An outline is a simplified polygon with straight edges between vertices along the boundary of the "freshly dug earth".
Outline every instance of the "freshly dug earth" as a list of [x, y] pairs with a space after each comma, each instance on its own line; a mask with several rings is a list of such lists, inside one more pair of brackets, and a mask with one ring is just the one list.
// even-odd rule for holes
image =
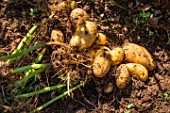
[[[111, 48], [115, 46], [121, 47], [124, 42], [132, 42], [140, 45], [146, 48], [152, 55], [157, 66], [153, 71], [149, 71], [149, 75], [148, 80], [144, 82], [140, 81], [136, 78], [132, 78], [129, 86], [123, 90], [118, 89], [115, 84], [115, 79], [114, 77], [117, 66], [111, 68], [109, 73], [103, 78], [97, 78], [91, 75], [91, 80], [87, 82], [85, 86], [80, 89], [73, 92], [72, 96], [65, 98], [67, 99], [59, 100], [41, 111], [43, 113], [76, 113], [83, 113], [87, 112], [96, 113], [121, 113], [125, 112], [140, 113], [170, 113], [170, 94], [170, 10], [169, 6], [170, 2], [167, 0], [162, 1], [154, 0], [150, 1], [142, 0], [141, 1], [127, 0], [122, 1], [116, 0], [76, 0], [79, 8], [83, 8], [90, 16], [90, 20], [97, 23], [98, 31], [106, 35], [108, 40], [107, 45]], [[27, 33], [34, 23], [41, 22], [41, 25], [37, 31], [35, 42], [45, 42], [50, 40], [51, 31], [54, 29], [60, 29], [63, 33], [68, 43], [73, 33], [73, 28], [69, 19], [69, 12], [57, 12], [56, 5], [63, 0], [22, 0], [1, 0], [0, 5], [0, 56], [11, 54], [25, 34]], [[31, 99], [23, 99], [19, 100], [13, 99], [14, 94], [11, 94], [11, 86], [17, 79], [18, 81], [20, 75], [11, 75], [7, 73], [8, 69], [29, 65], [36, 57], [40, 50], [37, 50], [33, 53], [27, 54], [20, 62], [19, 64], [12, 64], [8, 67], [4, 62], [0, 62], [0, 112], [28, 112], [41, 105], [58, 95], [55, 91], [36, 96]], [[52, 79], [56, 76], [54, 70], [48, 69], [38, 77], [37, 88], [40, 89], [46, 86], [50, 86], [54, 85], [59, 81], [56, 79]], [[57, 47], [47, 47], [47, 51], [42, 63], [51, 62], [52, 53]], [[106, 94], [103, 90], [109, 83], [113, 83], [114, 87], [113, 92]], [[35, 15], [30, 16], [30, 8], [36, 9]], [[47, 18], [53, 13], [56, 15], [51, 18]], [[151, 17], [146, 17], [146, 12]], [[80, 70], [81, 74], [87, 75]]]

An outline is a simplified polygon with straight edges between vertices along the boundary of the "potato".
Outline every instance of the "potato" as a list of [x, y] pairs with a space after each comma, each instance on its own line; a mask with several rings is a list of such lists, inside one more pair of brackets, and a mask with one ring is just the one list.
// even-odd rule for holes
[[107, 41], [107, 40], [106, 36], [102, 33], [97, 33], [97, 37], [96, 44], [101, 45], [106, 45]]
[[62, 32], [60, 30], [56, 29], [54, 30], [52, 30], [51, 35], [51, 41], [57, 42], [61, 42], [64, 43], [64, 36]]
[[85, 49], [91, 46], [92, 46], [96, 39], [97, 34], [96, 36], [97, 32], [97, 25], [93, 22], [89, 21], [85, 21], [85, 28], [84, 35], [82, 35], [81, 40], [81, 49]]
[[148, 72], [146, 68], [146, 67], [143, 66], [143, 65], [135, 63], [127, 63], [126, 65], [131, 75], [133, 75], [137, 76], [139, 80], [144, 81], [146, 81], [148, 78]]
[[118, 47], [115, 47], [117, 48], [113, 48], [110, 52], [111, 64], [113, 66], [114, 66], [120, 63], [120, 61], [121, 63], [124, 57], [124, 50], [122, 48]]
[[71, 0], [66, 0], [68, 1], [64, 1], [58, 4], [57, 3], [56, 10], [56, 11], [61, 12], [61, 11], [65, 11], [69, 12], [77, 7], [77, 3], [76, 2]]
[[114, 87], [113, 84], [114, 83], [109, 82], [111, 83], [108, 83], [104, 89], [104, 92], [107, 93], [111, 93], [112, 92]]
[[109, 72], [111, 63], [109, 57], [109, 55], [105, 53], [104, 49], [101, 49], [96, 52], [93, 64], [93, 74], [97, 77], [103, 77]]
[[149, 71], [153, 70], [155, 68], [155, 64], [149, 52], [143, 47], [133, 43], [126, 43], [123, 45], [123, 49], [125, 53], [125, 59], [124, 57], [125, 62], [132, 63], [136, 63], [144, 65]]
[[70, 46], [75, 47], [81, 46], [81, 37], [83, 37], [85, 28], [80, 26], [81, 27], [78, 27], [70, 40], [70, 44], [69, 42]]
[[128, 85], [130, 81], [130, 74], [128, 69], [126, 65], [125, 64], [121, 64], [117, 69], [116, 72], [118, 76], [116, 79], [116, 84], [118, 88], [122, 89], [126, 88], [127, 84]]
[[154, 70], [156, 67], [156, 65], [150, 53], [143, 47], [142, 48], [148, 60], [148, 65], [147, 63], [146, 68], [150, 71]]
[[76, 9], [73, 9], [70, 15], [71, 20], [74, 28], [76, 28], [76, 27], [81, 25], [84, 24], [85, 21], [88, 20], [89, 20], [89, 16], [83, 9], [79, 8], [74, 8]]

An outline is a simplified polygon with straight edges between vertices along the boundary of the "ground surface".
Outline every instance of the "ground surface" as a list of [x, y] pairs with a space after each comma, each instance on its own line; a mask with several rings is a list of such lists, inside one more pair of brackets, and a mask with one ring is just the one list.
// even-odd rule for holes
[[[111, 70], [107, 76], [101, 79], [92, 78], [85, 86], [80, 89], [75, 91], [72, 96], [54, 103], [41, 111], [43, 113], [75, 113], [73, 112], [82, 113], [88, 112], [97, 113], [107, 113], [112, 112], [123, 113], [170, 113], [170, 97], [168, 98], [170, 94], [170, 13], [169, 0], [154, 0], [150, 1], [142, 0], [126, 0], [122, 1], [118, 0], [113, 1], [111, 0], [77, 0], [78, 7], [83, 8], [90, 16], [92, 21], [96, 22], [98, 27], [98, 31], [107, 35], [109, 47], [116, 46], [121, 46], [123, 42], [127, 41], [136, 43], [145, 47], [152, 55], [157, 65], [156, 70], [149, 72], [149, 78], [146, 82], [142, 82], [134, 78], [131, 84], [124, 90], [119, 90], [115, 85], [113, 93], [107, 94], [103, 93], [103, 86], [105, 86], [108, 81], [115, 83], [111, 76], [114, 72], [115, 67], [111, 69]], [[11, 54], [19, 42], [23, 37], [36, 22], [42, 22], [37, 31], [35, 42], [42, 42], [49, 41], [50, 34], [53, 28], [57, 28], [63, 31], [67, 41], [69, 40], [72, 33], [72, 28], [68, 18], [68, 14], [64, 12], [55, 12], [55, 5], [60, 1], [54, 0], [0, 0], [0, 56]], [[5, 67], [1, 61], [0, 68], [0, 112], [27, 112], [46, 102], [58, 94], [55, 92], [51, 92], [36, 96], [26, 100], [24, 99], [19, 100], [11, 99], [7, 99], [14, 97], [11, 93], [11, 86], [17, 79], [18, 81], [20, 75], [11, 75], [7, 73], [7, 69], [27, 65], [31, 63], [40, 50], [34, 52], [36, 53], [31, 53], [24, 57], [19, 64], [13, 64], [7, 67]], [[36, 83], [36, 88], [40, 89], [46, 86], [50, 86], [56, 84], [57, 80], [55, 80], [54, 71], [48, 68], [43, 75], [39, 77]], [[42, 61], [43, 63], [51, 61], [52, 52], [55, 48], [47, 47], [47, 52]], [[34, 16], [29, 16], [30, 8], [34, 8], [37, 10]], [[46, 20], [53, 12], [57, 13], [54, 18]], [[142, 12], [149, 13], [150, 17], [146, 17]]]

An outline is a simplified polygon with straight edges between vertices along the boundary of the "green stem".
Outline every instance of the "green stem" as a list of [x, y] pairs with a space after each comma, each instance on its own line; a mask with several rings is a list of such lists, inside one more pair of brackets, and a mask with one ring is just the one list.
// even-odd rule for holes
[[59, 85], [48, 87], [46, 87], [40, 90], [33, 92], [25, 94], [23, 94], [15, 96], [17, 98], [21, 97], [22, 99], [22, 97], [27, 98], [31, 96], [37, 95], [43, 93], [45, 93], [50, 91], [55, 90], [59, 88], [65, 87], [67, 85], [65, 84], [59, 84]]
[[34, 64], [32, 65], [24, 66], [16, 69], [11, 72], [12, 74], [22, 72], [28, 70], [37, 69], [46, 67], [50, 64]]
[[29, 52], [41, 47], [45, 46], [47, 44], [42, 43], [40, 44], [36, 44], [38, 45], [34, 46], [22, 51], [15, 54], [13, 54], [8, 56], [4, 56], [0, 57], [0, 61], [3, 60], [9, 59], [19, 56], [24, 55]]
[[[31, 113], [37, 112], [41, 110], [51, 104], [63, 97], [65, 97], [68, 93], [68, 91], [65, 91], [65, 92], [58, 96], [49, 101], [35, 109], [34, 111], [30, 112]], [[70, 92], [71, 92], [81, 87], [82, 85], [83, 87], [83, 83], [81, 83], [79, 84], [71, 89], [70, 88]]]
[[[46, 51], [46, 48], [42, 48], [44, 49], [40, 52], [42, 53], [39, 53], [38, 57], [35, 59], [34, 64], [35, 64], [39, 63], [42, 59]], [[31, 72], [36, 71], [34, 69], [32, 70], [28, 70], [28, 71], [25, 75], [24, 77], [28, 76]], [[22, 90], [25, 86], [27, 82], [26, 80], [22, 85], [22, 89], [21, 87]]]
[[[18, 45], [16, 49], [13, 51], [12, 55], [17, 53], [21, 50], [28, 39], [33, 33], [37, 28], [38, 26], [38, 24], [35, 24], [28, 32], [21, 41]], [[12, 58], [13, 59], [9, 59], [8, 62], [9, 64], [13, 62], [14, 59]]]
[[47, 68], [44, 67], [42, 68], [41, 68], [37, 70], [35, 70], [35, 71], [31, 73], [27, 76], [18, 81], [17, 81], [15, 85], [18, 86], [19, 85], [20, 86], [22, 82], [24, 82], [35, 75], [36, 75], [42, 72]]

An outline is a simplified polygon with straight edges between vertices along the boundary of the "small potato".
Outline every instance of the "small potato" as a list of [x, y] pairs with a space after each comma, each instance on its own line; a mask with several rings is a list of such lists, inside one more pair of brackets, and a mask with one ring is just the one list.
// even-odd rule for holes
[[71, 0], [66, 0], [68, 1], [64, 1], [58, 4], [57, 3], [56, 10], [56, 11], [61, 12], [61, 11], [65, 11], [69, 12], [77, 7], [77, 3], [76, 2]]
[[146, 67], [143, 66], [143, 65], [135, 63], [127, 63], [126, 65], [131, 75], [133, 75], [137, 76], [139, 80], [144, 81], [146, 81], [148, 78], [148, 72], [146, 68]]
[[107, 41], [107, 40], [106, 36], [102, 33], [97, 33], [97, 37], [96, 44], [101, 45], [106, 45]]
[[78, 25], [79, 26], [85, 23], [86, 20], [89, 20], [89, 16], [83, 9], [79, 8], [74, 8], [76, 9], [73, 9], [70, 15], [71, 20], [74, 27], [75, 29]]
[[128, 69], [126, 65], [125, 64], [121, 64], [117, 69], [116, 72], [118, 76], [116, 79], [116, 84], [118, 88], [122, 89], [126, 88], [127, 84], [128, 85], [130, 81], [130, 74]]
[[109, 82], [111, 83], [108, 83], [104, 89], [104, 92], [107, 93], [111, 93], [112, 92], [114, 87], [113, 84], [114, 83]]
[[104, 50], [105, 49], [101, 49], [97, 51], [94, 59], [93, 66], [93, 72], [96, 77], [103, 77], [109, 72], [111, 63], [109, 57], [110, 56], [106, 54]]
[[51, 35], [51, 41], [64, 43], [64, 36], [62, 32], [60, 30], [56, 29], [54, 30], [52, 30]]
[[115, 48], [110, 51], [110, 55], [111, 61], [112, 62], [111, 65], [114, 66], [120, 63], [120, 61], [121, 63], [124, 57], [124, 50], [122, 48], [118, 47]]
[[124, 57], [125, 62], [132, 63], [136, 63], [144, 65], [149, 71], [153, 70], [155, 68], [155, 64], [149, 52], [143, 47], [133, 43], [126, 43], [123, 45], [123, 49], [125, 53], [125, 59]]

